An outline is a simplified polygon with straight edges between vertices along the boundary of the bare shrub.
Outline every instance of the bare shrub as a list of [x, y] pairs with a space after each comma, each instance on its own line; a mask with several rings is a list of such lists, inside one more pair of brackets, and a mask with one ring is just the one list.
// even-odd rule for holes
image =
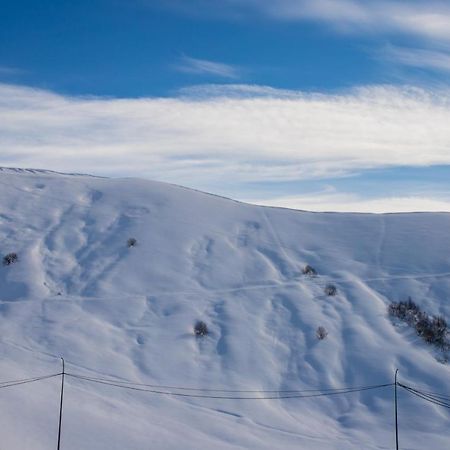
[[444, 317], [440, 316], [429, 316], [426, 312], [422, 311], [416, 303], [409, 297], [407, 301], [393, 302], [388, 307], [388, 312], [390, 316], [395, 317], [407, 323], [414, 328], [418, 336], [420, 336], [426, 343], [434, 345], [444, 352], [448, 351], [450, 344], [447, 339], [449, 331], [447, 323]]
[[407, 310], [410, 311], [417, 313], [420, 312], [420, 309], [418, 305], [413, 301], [411, 297], [408, 297], [408, 300], [405, 302], [404, 303]]
[[208, 333], [208, 328], [205, 322], [201, 321], [197, 321], [194, 327], [194, 334], [197, 336], [202, 337], [207, 335]]
[[434, 316], [431, 323], [431, 327], [433, 331], [435, 338], [435, 342], [439, 344], [445, 342], [446, 337], [448, 333], [448, 326], [446, 320], [441, 316]]
[[315, 276], [317, 275], [317, 271], [311, 266], [310, 265], [306, 265], [302, 270], [302, 274], [310, 276]]
[[420, 309], [413, 300], [409, 297], [407, 301], [403, 301], [391, 303], [388, 308], [388, 311], [390, 315], [398, 318], [405, 321], [412, 326], [416, 326], [415, 325], [421, 317], [421, 313]]
[[389, 304], [388, 307], [388, 314], [393, 317], [397, 317], [399, 316], [398, 309], [398, 303], [392, 302], [394, 303]]
[[18, 262], [18, 255], [15, 253], [9, 253], [3, 257], [3, 264], [4, 266], [8, 266], [17, 262]]
[[428, 335], [431, 330], [431, 322], [427, 314], [420, 312], [416, 317], [416, 321], [414, 325], [416, 331], [419, 336], [424, 336]]
[[325, 287], [324, 291], [327, 296], [335, 296], [337, 293], [337, 288], [335, 285], [329, 284]]
[[137, 240], [134, 238], [130, 238], [127, 240], [127, 244], [128, 248], [135, 247], [137, 244]]
[[316, 331], [316, 335], [317, 339], [322, 340], [323, 340], [328, 336], [328, 332], [327, 331], [323, 326], [319, 326]]

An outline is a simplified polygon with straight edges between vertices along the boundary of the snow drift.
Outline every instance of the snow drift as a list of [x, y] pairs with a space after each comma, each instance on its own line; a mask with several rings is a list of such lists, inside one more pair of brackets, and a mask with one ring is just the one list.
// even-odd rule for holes
[[[76, 374], [158, 385], [210, 389], [261, 390], [308, 390], [391, 383], [398, 367], [401, 381], [430, 390], [450, 394], [450, 366], [437, 361], [437, 353], [407, 327], [392, 323], [386, 312], [388, 303], [412, 297], [426, 312], [450, 317], [450, 214], [424, 213], [387, 215], [315, 213], [249, 205], [176, 186], [134, 179], [111, 179], [4, 168], [0, 172], [0, 248], [2, 255], [17, 252], [19, 262], [0, 268], [0, 381], [60, 372], [59, 356], [66, 358], [68, 371]], [[62, 447], [67, 450], [221, 449], [254, 449], [369, 450], [393, 448], [393, 388], [318, 398], [262, 400], [233, 400], [173, 397], [106, 386], [66, 377]], [[47, 449], [56, 445], [60, 377], [0, 390], [0, 433], [2, 450]], [[400, 448], [445, 450], [450, 447], [449, 412], [399, 391]], [[206, 323], [209, 333], [203, 337], [195, 336], [193, 328], [198, 319]], [[331, 283], [337, 287], [337, 296], [325, 296], [324, 287]], [[321, 325], [329, 332], [325, 340], [317, 340], [316, 329]], [[317, 270], [317, 278], [301, 272], [307, 263]], [[136, 238], [136, 245], [126, 245], [129, 238]]]

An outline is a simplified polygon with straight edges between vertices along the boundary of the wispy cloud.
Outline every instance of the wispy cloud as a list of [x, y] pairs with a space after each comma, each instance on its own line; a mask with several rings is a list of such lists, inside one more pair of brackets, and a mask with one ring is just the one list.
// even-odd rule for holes
[[450, 40], [450, 7], [447, 2], [432, 0], [414, 0], [406, 2], [387, 0], [374, 1], [370, 0], [316, 0], [312, 2], [305, 0], [282, 0], [279, 8], [271, 2], [265, 2], [266, 12], [275, 17], [286, 19], [311, 19], [325, 21], [333, 24], [343, 30], [356, 32], [369, 31], [373, 33], [388, 32], [399, 32], [426, 38]]
[[239, 78], [240, 72], [237, 67], [227, 64], [203, 59], [199, 59], [186, 56], [182, 56], [174, 67], [179, 71], [187, 73], [203, 75], [213, 75], [219, 77], [233, 79]]
[[7, 66], [1, 66], [0, 64], [0, 76], [3, 75], [9, 76], [14, 75], [20, 75], [25, 73], [23, 70], [15, 67]]
[[185, 90], [182, 97], [127, 99], [78, 98], [19, 86], [0, 84], [0, 165], [38, 167], [75, 172], [95, 172], [101, 175], [127, 175], [148, 177], [202, 188], [223, 183], [282, 181], [343, 176], [369, 168], [450, 164], [450, 91], [435, 92], [386, 86], [368, 87], [334, 95], [316, 94], [241, 86], [236, 88], [196, 89], [188, 96]]
[[437, 71], [450, 72], [450, 53], [446, 52], [429, 50], [427, 49], [405, 48], [393, 46], [387, 46], [380, 53], [380, 57], [392, 63], [416, 68], [431, 69]]
[[[222, 17], [240, 18], [247, 17], [257, 14], [276, 20], [303, 21], [317, 21], [327, 23], [333, 26], [335, 30], [349, 32], [381, 34], [379, 33], [404, 33], [429, 40], [436, 39], [450, 41], [450, 6], [447, 0], [412, 0], [408, 1], [392, 0], [274, 0], [241, 0], [237, 2], [233, 0], [197, 0], [190, 3], [191, 10], [195, 10], [198, 15], [200, 10], [207, 14], [213, 14], [219, 10]], [[180, 9], [185, 12], [189, 11], [185, 1], [171, 1], [171, 6], [178, 5]]]

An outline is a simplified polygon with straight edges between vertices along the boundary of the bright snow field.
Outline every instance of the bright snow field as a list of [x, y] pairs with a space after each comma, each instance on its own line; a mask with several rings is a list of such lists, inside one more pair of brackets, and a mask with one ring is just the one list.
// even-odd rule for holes
[[[428, 213], [378, 215], [314, 213], [249, 205], [168, 184], [132, 179], [110, 179], [36, 171], [0, 169], [0, 256], [16, 251], [20, 261], [0, 268], [0, 382], [60, 372], [60, 355], [66, 359], [68, 373], [157, 385], [236, 390], [310, 390], [391, 383], [398, 367], [401, 382], [450, 395], [450, 366], [437, 361], [438, 352], [421, 341], [409, 327], [393, 323], [386, 313], [388, 303], [412, 297], [426, 312], [450, 317], [450, 214]], [[393, 387], [334, 396], [292, 399], [240, 400], [175, 397], [93, 383], [67, 376], [65, 388], [62, 443], [63, 450], [141, 450], [248, 449], [369, 450], [394, 448]], [[0, 450], [45, 450], [56, 447], [60, 377], [0, 390]], [[400, 389], [399, 396], [400, 449], [407, 450], [450, 449], [450, 412], [427, 403]], [[195, 337], [192, 326], [202, 319], [211, 331], [204, 337]], [[328, 283], [335, 283], [339, 294], [330, 298], [322, 292]], [[301, 273], [307, 263], [319, 272], [314, 279]], [[324, 326], [329, 334], [325, 340], [316, 339], [317, 326]], [[136, 238], [138, 245], [128, 248], [127, 239]]]

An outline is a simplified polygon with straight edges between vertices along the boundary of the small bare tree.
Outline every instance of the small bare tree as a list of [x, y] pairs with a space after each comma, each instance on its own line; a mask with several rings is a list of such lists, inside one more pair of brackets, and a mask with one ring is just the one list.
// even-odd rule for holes
[[18, 255], [15, 253], [9, 253], [3, 257], [3, 264], [4, 266], [8, 266], [17, 262], [18, 262]]
[[322, 340], [323, 340], [328, 336], [328, 332], [327, 331], [323, 326], [319, 326], [316, 331], [316, 335], [317, 339]]
[[194, 327], [194, 334], [197, 336], [202, 337], [207, 335], [208, 333], [208, 328], [205, 322], [201, 321], [197, 321]]
[[137, 244], [137, 240], [134, 238], [130, 238], [127, 240], [127, 244], [128, 248], [135, 247]]
[[308, 265], [307, 265], [302, 269], [302, 273], [305, 275], [312, 276], [316, 276], [317, 274], [317, 272], [312, 266]]
[[324, 290], [324, 291], [327, 296], [334, 296], [337, 294], [337, 290], [336, 286], [332, 284], [327, 284]]

